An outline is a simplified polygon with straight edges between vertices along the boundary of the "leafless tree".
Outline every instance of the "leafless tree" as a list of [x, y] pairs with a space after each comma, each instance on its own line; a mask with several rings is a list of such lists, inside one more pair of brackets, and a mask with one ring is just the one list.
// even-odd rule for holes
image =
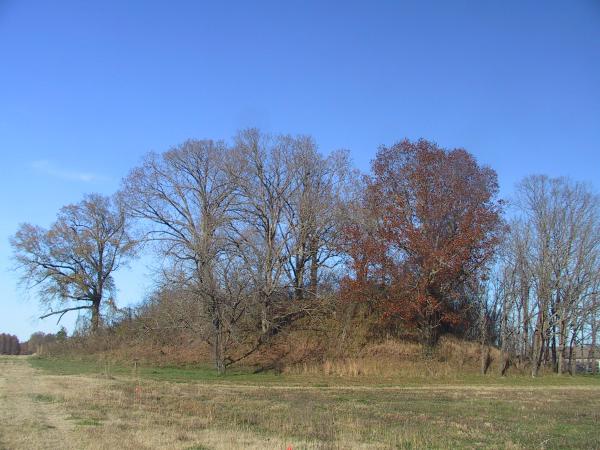
[[598, 335], [600, 320], [599, 321], [600, 311], [600, 272], [599, 272], [594, 285], [592, 295], [590, 296], [589, 321], [589, 341], [590, 345], [588, 353], [588, 362], [592, 367], [592, 374], [598, 374], [598, 365], [594, 363], [594, 358], [597, 353]]
[[332, 279], [332, 271], [338, 262], [339, 248], [335, 241], [342, 196], [350, 171], [347, 157], [344, 152], [335, 152], [326, 157], [319, 153], [311, 137], [271, 136], [251, 128], [238, 134], [233, 149], [234, 155], [229, 164], [229, 175], [236, 187], [237, 197], [234, 220], [229, 225], [229, 258], [238, 261], [246, 276], [250, 276], [253, 292], [248, 298], [248, 315], [254, 317], [258, 333], [254, 345], [249, 351], [253, 351], [306, 315], [313, 313], [322, 306], [317, 300], [319, 282]]
[[532, 345], [530, 337], [533, 333], [531, 328], [532, 314], [530, 297], [532, 293], [532, 279], [531, 262], [529, 256], [531, 241], [531, 231], [526, 222], [517, 218], [512, 221], [509, 228], [510, 229], [500, 253], [503, 293], [502, 299], [503, 309], [502, 349], [505, 362], [509, 364], [509, 354], [513, 356], [512, 360], [520, 367], [531, 359]]
[[306, 297], [317, 298], [319, 280], [340, 263], [339, 254], [340, 218], [344, 204], [344, 199], [348, 192], [352, 174], [347, 153], [343, 151], [336, 151], [325, 157], [319, 153], [312, 138], [308, 137], [300, 137], [295, 139], [291, 161], [291, 169], [293, 180], [293, 188], [286, 202], [285, 219], [289, 232], [289, 237], [285, 244], [288, 263], [287, 270], [289, 279], [294, 288], [294, 295], [297, 300], [302, 300]]
[[191, 140], [161, 155], [152, 153], [148, 155], [141, 166], [131, 171], [125, 181], [121, 196], [128, 206], [128, 210], [133, 217], [144, 220], [146, 239], [158, 244], [158, 248], [170, 266], [164, 273], [167, 280], [186, 290], [201, 305], [213, 328], [210, 339], [214, 349], [215, 364], [218, 371], [222, 373], [225, 369], [224, 342], [229, 326], [225, 309], [227, 305], [221, 292], [220, 277], [224, 277], [223, 266], [228, 264], [223, 259], [226, 246], [225, 231], [232, 219], [233, 206], [236, 198], [234, 185], [224, 169], [225, 163], [231, 156], [230, 151], [223, 142]]
[[[181, 311], [196, 311], [197, 318], [176, 314], [179, 326], [185, 326], [207, 336], [214, 348], [215, 363], [219, 371], [251, 354], [284, 329], [312, 310], [319, 280], [327, 269], [334, 266], [336, 216], [339, 210], [339, 194], [350, 167], [344, 154], [336, 152], [326, 159], [319, 154], [312, 139], [307, 137], [269, 136], [252, 129], [240, 132], [231, 148], [222, 142], [190, 141], [161, 155], [151, 154], [125, 180], [121, 196], [132, 217], [140, 220], [147, 240], [156, 243], [167, 264], [162, 268], [163, 292], [177, 290]], [[203, 305], [200, 309], [190, 308], [190, 300]], [[212, 333], [206, 333], [206, 324], [212, 324]]]
[[[600, 204], [598, 198], [587, 185], [560, 178], [555, 179], [542, 176], [527, 177], [518, 187], [517, 205], [520, 216], [513, 222], [508, 265], [512, 282], [510, 293], [521, 337], [521, 352], [530, 354], [533, 376], [537, 376], [542, 365], [548, 361], [556, 372], [563, 373], [569, 370], [573, 347], [587, 320], [595, 294], [594, 282], [600, 268]], [[530, 338], [530, 320], [533, 327], [533, 334]]]
[[291, 169], [294, 140], [288, 137], [273, 137], [262, 134], [257, 130], [252, 129], [240, 132], [235, 143], [235, 151], [229, 173], [236, 186], [240, 200], [236, 210], [236, 218], [231, 224], [230, 239], [236, 250], [236, 256], [242, 260], [252, 276], [261, 332], [263, 336], [276, 333], [282, 322], [291, 319], [295, 314], [286, 307], [288, 302], [288, 287], [284, 281], [287, 260], [285, 250], [290, 237], [290, 230], [285, 221], [286, 205], [290, 198], [294, 189], [294, 175]]
[[491, 351], [491, 347], [497, 344], [501, 338], [502, 330], [502, 317], [503, 313], [502, 302], [504, 295], [504, 284], [501, 278], [501, 273], [492, 272], [479, 279], [470, 280], [469, 286], [471, 294], [474, 298], [473, 304], [477, 307], [477, 333], [480, 345], [480, 373], [485, 376], [492, 362]]
[[[17, 266], [22, 272], [21, 280], [26, 288], [33, 289], [39, 294], [42, 300], [51, 309], [40, 318], [59, 315], [59, 321], [68, 311], [91, 310], [91, 327], [93, 331], [98, 329], [100, 322], [100, 314], [102, 302], [115, 296], [115, 287], [113, 274], [122, 264], [135, 255], [136, 243], [130, 233], [125, 214], [120, 205], [111, 198], [95, 194], [88, 195], [79, 203], [66, 206], [61, 209], [57, 219], [49, 229], [29, 224], [22, 224], [11, 241]], [[53, 309], [56, 305], [60, 309]]]

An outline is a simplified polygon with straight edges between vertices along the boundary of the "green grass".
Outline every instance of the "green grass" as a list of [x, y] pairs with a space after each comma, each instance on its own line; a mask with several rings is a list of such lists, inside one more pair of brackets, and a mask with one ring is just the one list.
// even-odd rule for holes
[[[71, 413], [66, 420], [73, 421], [75, 425], [80, 426], [101, 426], [103, 418], [91, 416], [83, 414], [75, 414]], [[98, 408], [93, 405], [88, 405], [89, 409], [93, 410]]]
[[54, 396], [46, 394], [31, 394], [30, 397], [33, 401], [37, 402], [48, 403], [52, 403], [58, 401]]
[[280, 377], [271, 373], [264, 373], [256, 374], [248, 370], [236, 368], [228, 371], [227, 375], [220, 375], [209, 366], [201, 365], [190, 367], [169, 367], [139, 366], [135, 370], [133, 365], [127, 366], [123, 364], [107, 364], [102, 361], [89, 359], [49, 358], [43, 357], [33, 357], [28, 360], [32, 367], [51, 373], [59, 375], [84, 375], [133, 376], [148, 379], [178, 382], [188, 382], [197, 381], [208, 382], [212, 381], [217, 382], [227, 381], [234, 382], [259, 382], [276, 381]]
[[101, 420], [95, 419], [83, 419], [75, 422], [76, 425], [81, 426], [101, 426], [102, 424]]
[[360, 376], [356, 377], [327, 375], [291, 375], [269, 372], [253, 373], [250, 369], [238, 368], [231, 369], [224, 375], [220, 375], [209, 366], [201, 365], [190, 367], [169, 367], [139, 366], [134, 370], [133, 365], [111, 364], [92, 359], [80, 359], [33, 357], [28, 361], [34, 368], [58, 375], [86, 375], [137, 377], [151, 380], [175, 382], [190, 382], [273, 385], [308, 386], [319, 388], [326, 388], [336, 386], [361, 386], [365, 385], [381, 387], [403, 386], [414, 387], [430, 385], [507, 386], [511, 387], [546, 386], [600, 386], [600, 376], [582, 375], [573, 376], [549, 374], [535, 378], [523, 375], [513, 375], [502, 377], [495, 374], [482, 375], [465, 373], [457, 375], [442, 377], [374, 377]]

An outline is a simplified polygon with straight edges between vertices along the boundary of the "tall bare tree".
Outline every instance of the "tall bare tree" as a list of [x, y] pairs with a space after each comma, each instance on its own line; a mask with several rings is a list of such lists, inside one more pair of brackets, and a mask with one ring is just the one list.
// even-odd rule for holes
[[325, 157], [319, 153], [313, 138], [302, 136], [294, 140], [290, 169], [293, 179], [293, 187], [286, 201], [285, 214], [286, 225], [289, 231], [289, 237], [285, 244], [288, 262], [288, 276], [294, 288], [294, 296], [298, 301], [306, 297], [315, 298], [318, 293], [319, 280], [340, 263], [339, 253], [340, 219], [352, 174], [347, 153], [343, 151], [336, 151]]
[[[548, 361], [555, 372], [563, 373], [569, 370], [573, 346], [587, 318], [595, 293], [594, 282], [600, 269], [600, 204], [598, 198], [587, 185], [573, 182], [563, 178], [551, 178], [544, 176], [530, 176], [518, 185], [517, 207], [521, 217], [513, 225], [513, 251], [510, 263], [519, 285], [515, 292], [518, 299], [518, 315], [523, 318], [521, 324], [524, 349], [531, 348], [532, 375], [537, 376], [542, 365]], [[532, 342], [528, 342], [530, 318], [533, 326]]]
[[224, 276], [222, 260], [227, 244], [224, 231], [232, 219], [232, 208], [236, 199], [234, 186], [224, 167], [231, 154], [223, 142], [191, 140], [161, 155], [152, 153], [148, 155], [141, 166], [131, 171], [124, 183], [122, 196], [132, 217], [144, 220], [146, 239], [158, 244], [158, 248], [170, 266], [164, 274], [172, 274], [176, 277], [167, 277], [169, 281], [188, 291], [189, 295], [202, 304], [202, 311], [214, 328], [208, 339], [213, 346], [216, 369], [221, 373], [225, 371], [224, 342], [229, 331], [226, 297], [222, 295], [220, 281]]
[[257, 130], [252, 129], [241, 132], [236, 138], [234, 158], [229, 171], [231, 180], [235, 183], [240, 199], [236, 209], [236, 219], [231, 224], [230, 238], [237, 250], [237, 254], [244, 262], [252, 275], [261, 332], [264, 337], [278, 331], [282, 322], [294, 316], [285, 306], [288, 296], [288, 287], [284, 281], [286, 266], [288, 262], [285, 250], [290, 237], [290, 230], [286, 223], [286, 207], [295, 188], [292, 161], [293, 139], [288, 137], [274, 137], [263, 134]]
[[96, 194], [88, 195], [79, 203], [66, 206], [61, 209], [56, 220], [49, 229], [29, 224], [22, 224], [11, 241], [17, 266], [22, 272], [21, 280], [26, 288], [33, 289], [40, 295], [41, 299], [51, 310], [40, 318], [59, 315], [59, 321], [68, 311], [91, 310], [91, 327], [94, 332], [100, 325], [100, 315], [102, 302], [115, 294], [115, 286], [113, 274], [122, 264], [135, 255], [136, 242], [130, 234], [125, 214], [120, 205], [111, 198]]

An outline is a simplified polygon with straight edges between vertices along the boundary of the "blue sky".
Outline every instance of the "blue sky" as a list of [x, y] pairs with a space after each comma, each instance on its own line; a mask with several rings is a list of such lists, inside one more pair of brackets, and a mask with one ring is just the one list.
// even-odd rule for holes
[[[516, 181], [532, 172], [566, 176], [600, 185], [600, 0], [542, 1], [287, 2], [113, 1], [0, 1], [0, 191], [2, 210], [0, 221], [0, 332], [16, 333], [23, 340], [36, 330], [57, 331], [54, 319], [36, 320], [39, 310], [36, 298], [16, 288], [16, 274], [12, 272], [8, 240], [22, 221], [48, 226], [61, 206], [79, 200], [87, 192], [113, 193], [128, 170], [149, 150], [164, 150], [190, 137], [229, 139], [240, 127], [257, 126], [271, 133], [313, 134], [323, 151], [348, 148], [357, 166], [365, 171], [378, 146], [405, 138], [427, 138], [447, 147], [463, 146], [498, 171], [503, 195], [509, 196]], [[151, 284], [142, 261], [117, 275], [120, 305], [140, 300]], [[75, 319], [63, 320], [70, 330]]]

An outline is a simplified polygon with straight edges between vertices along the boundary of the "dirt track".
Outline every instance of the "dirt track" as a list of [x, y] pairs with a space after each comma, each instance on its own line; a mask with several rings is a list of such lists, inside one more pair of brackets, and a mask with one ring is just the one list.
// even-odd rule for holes
[[59, 405], [45, 400], [44, 393], [48, 387], [43, 377], [34, 377], [34, 371], [25, 360], [25, 357], [5, 357], [0, 360], [0, 449], [27, 448], [33, 449], [42, 448], [70, 448], [66, 443], [74, 441], [73, 424], [66, 420], [66, 415]]
[[[207, 429], [203, 426], [192, 426], [184, 421], [175, 425], [165, 411], [148, 412], [141, 409], [110, 410], [99, 424], [85, 415], [99, 406], [94, 401], [102, 398], [115, 387], [122, 387], [124, 381], [92, 376], [61, 376], [49, 375], [32, 368], [25, 357], [0, 356], [0, 450], [73, 449], [103, 450], [114, 449], [174, 449], [207, 448], [218, 450], [237, 448], [253, 449], [286, 448], [286, 441], [253, 435], [242, 430]], [[207, 445], [194, 445], [199, 440]], [[315, 448], [309, 444], [303, 448]]]

